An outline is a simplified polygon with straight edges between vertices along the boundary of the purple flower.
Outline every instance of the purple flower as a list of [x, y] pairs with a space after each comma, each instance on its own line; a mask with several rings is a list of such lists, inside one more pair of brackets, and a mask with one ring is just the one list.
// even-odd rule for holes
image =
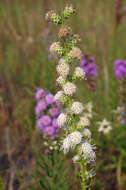
[[41, 118], [37, 120], [36, 128], [40, 130], [43, 130], [43, 126], [44, 128], [43, 124], [43, 120]]
[[57, 119], [53, 119], [52, 121], [52, 125], [54, 128], [58, 128], [58, 126]]
[[55, 102], [57, 107], [60, 108], [61, 106], [61, 102], [57, 101]]
[[120, 80], [124, 78], [126, 79], [126, 60], [122, 61], [123, 60], [115, 60], [114, 63], [114, 72], [117, 79]]
[[123, 125], [125, 125], [126, 124], [126, 120], [122, 120], [121, 123]]
[[45, 127], [46, 126], [50, 125], [51, 121], [51, 118], [47, 115], [45, 115], [41, 117], [42, 121], [42, 123]]
[[50, 107], [49, 112], [52, 117], [57, 117], [58, 116], [60, 112], [59, 113], [59, 109], [54, 107], [55, 108], [51, 108]]
[[49, 135], [50, 136], [54, 135], [55, 131], [55, 129], [51, 126], [47, 126], [46, 128], [45, 126], [44, 132], [43, 130], [44, 135]]
[[44, 97], [45, 96], [45, 92], [42, 88], [38, 88], [36, 94], [35, 92], [35, 97], [37, 101], [38, 101]]
[[58, 126], [56, 129], [55, 127], [55, 133], [58, 133], [60, 129]]
[[45, 98], [48, 105], [52, 105], [54, 102], [54, 96], [51, 94], [47, 94]]
[[35, 113], [38, 118], [40, 114], [40, 113], [45, 110], [46, 110], [47, 106], [46, 102], [44, 100], [40, 100], [37, 105], [35, 109]]
[[[37, 119], [36, 128], [40, 130], [43, 134], [45, 136], [49, 136], [53, 139], [57, 138], [56, 137], [56, 135], [59, 131], [59, 128], [57, 122], [57, 118], [59, 114], [60, 113], [59, 108], [61, 104], [58, 102], [55, 103], [53, 94], [50, 93], [46, 95], [46, 93], [43, 89], [39, 88], [36, 93], [35, 95], [36, 101], [37, 99], [37, 104], [35, 108], [35, 114]], [[49, 113], [49, 115], [46, 114]], [[52, 116], [52, 120], [51, 118]]]
[[82, 60], [81, 59], [80, 64], [87, 76], [92, 76], [90, 77], [95, 76], [97, 75], [95, 62], [95, 58], [93, 56], [89, 57], [87, 55], [83, 55]]

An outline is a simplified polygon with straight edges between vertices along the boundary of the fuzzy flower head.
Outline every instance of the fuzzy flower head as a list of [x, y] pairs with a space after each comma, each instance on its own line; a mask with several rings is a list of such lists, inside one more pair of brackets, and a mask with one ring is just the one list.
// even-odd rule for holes
[[36, 94], [35, 92], [35, 97], [37, 101], [38, 101], [44, 97], [45, 96], [45, 92], [42, 88], [38, 88]]
[[61, 151], [63, 149], [65, 155], [68, 151], [69, 153], [70, 145], [70, 141], [68, 137], [64, 139], [63, 142], [62, 146], [61, 147]]
[[61, 17], [52, 10], [46, 13], [46, 20], [49, 21], [50, 21], [56, 24], [61, 24], [62, 22], [62, 21]]
[[57, 53], [58, 55], [62, 55], [64, 51], [63, 50], [63, 49], [60, 44], [60, 42], [53, 42], [50, 47], [50, 52], [53, 56], [54, 55]]
[[114, 72], [117, 79], [120, 80], [124, 78], [126, 79], [126, 60], [122, 61], [124, 60], [115, 60], [114, 63]]
[[52, 117], [57, 117], [59, 114], [60, 113], [58, 108], [54, 107], [53, 107], [49, 109], [49, 112]]
[[67, 77], [59, 76], [56, 81], [58, 85], [63, 86], [65, 84], [66, 78]]
[[47, 94], [45, 98], [48, 105], [52, 105], [54, 102], [54, 98], [53, 94], [49, 93], [50, 94]]
[[82, 113], [84, 108], [82, 103], [78, 102], [73, 102], [72, 107], [71, 109], [74, 114], [78, 114], [77, 115]]
[[72, 47], [71, 51], [69, 53], [69, 57], [73, 58], [71, 59], [76, 59], [80, 60], [82, 56], [82, 54], [81, 50], [77, 47]]
[[62, 127], [66, 124], [67, 120], [67, 115], [63, 113], [61, 113], [58, 118], [57, 121], [59, 127]]
[[83, 115], [85, 116], [81, 116], [79, 122], [78, 123], [78, 127], [85, 127], [90, 125], [90, 121], [87, 116]]
[[46, 126], [50, 125], [51, 121], [51, 119], [48, 115], [44, 115], [41, 117], [42, 123], [45, 127]]
[[59, 91], [55, 94], [54, 99], [56, 101], [61, 101], [61, 100], [64, 96], [64, 92], [63, 91]]
[[37, 106], [35, 108], [35, 113], [37, 117], [39, 116], [42, 111], [46, 110], [47, 106], [46, 102], [44, 100], [40, 100], [37, 104]]
[[69, 73], [69, 65], [64, 63], [59, 63], [61, 64], [58, 64], [56, 68], [58, 75], [63, 76], [61, 77], [66, 77]]
[[101, 132], [102, 132], [106, 135], [107, 134], [112, 130], [112, 126], [110, 125], [110, 121], [109, 123], [105, 118], [102, 122], [97, 122], [99, 123], [99, 127], [98, 131]]
[[52, 136], [55, 132], [55, 130], [52, 126], [49, 126], [45, 127], [43, 131], [44, 135]]
[[70, 17], [70, 16], [76, 12], [74, 8], [73, 9], [73, 5], [67, 5], [64, 9], [62, 15], [63, 13], [63, 17], [66, 19]]
[[76, 132], [72, 132], [72, 133], [68, 135], [69, 141], [70, 139], [70, 144], [71, 148], [73, 148], [78, 144], [80, 144], [82, 139], [82, 134], [78, 131], [74, 131]]
[[80, 79], [84, 79], [85, 77], [85, 73], [81, 67], [76, 67], [75, 70], [74, 74], [76, 78]]
[[80, 148], [80, 152], [81, 151], [83, 157], [88, 160], [89, 164], [91, 162], [95, 162], [96, 156], [94, 150], [93, 152], [93, 147], [90, 143], [86, 142], [82, 143], [82, 144]]
[[70, 27], [66, 26], [62, 26], [64, 27], [61, 27], [59, 31], [58, 36], [60, 39], [65, 38], [71, 35], [72, 35], [72, 31]]
[[83, 132], [83, 135], [88, 138], [90, 139], [91, 137], [91, 133], [89, 129], [85, 128]]
[[66, 94], [64, 95], [71, 96], [76, 93], [76, 85], [70, 82], [68, 82], [63, 86], [64, 94]]

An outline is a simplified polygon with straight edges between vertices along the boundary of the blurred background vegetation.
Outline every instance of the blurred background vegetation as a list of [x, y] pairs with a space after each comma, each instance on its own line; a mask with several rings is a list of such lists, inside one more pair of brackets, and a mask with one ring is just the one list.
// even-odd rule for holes
[[[72, 26], [74, 33], [79, 33], [82, 39], [81, 46], [83, 52], [96, 58], [96, 62], [98, 74], [96, 80], [96, 91], [95, 93], [90, 90], [85, 82], [81, 82], [78, 95], [78, 97], [85, 103], [92, 100], [94, 106], [94, 110], [97, 114], [97, 120], [101, 120], [105, 117], [112, 121], [110, 112], [117, 107], [119, 103], [119, 99], [117, 91], [118, 87], [118, 83], [114, 75], [113, 68], [113, 61], [118, 58], [126, 59], [126, 17], [122, 18], [120, 25], [116, 27], [116, 16], [115, 14], [116, 0], [77, 0], [23, 0], [1, 0], [0, 3], [0, 148], [0, 189], [6, 189], [12, 190], [15, 189], [28, 189], [29, 185], [31, 182], [32, 171], [31, 164], [34, 168], [34, 164], [31, 158], [32, 151], [34, 151], [41, 147], [42, 139], [37, 140], [35, 126], [34, 105], [35, 107], [34, 95], [36, 88], [41, 87], [46, 90], [54, 93], [58, 90], [55, 83], [56, 75], [55, 68], [56, 60], [52, 59], [49, 54], [48, 49], [51, 42], [56, 40], [57, 28], [45, 22], [45, 13], [49, 10], [53, 9], [58, 11], [64, 7], [66, 3], [73, 3], [77, 10], [77, 14], [71, 20], [69, 24]], [[97, 176], [96, 189], [117, 189], [115, 175], [113, 178], [111, 173], [105, 171], [106, 178], [99, 172]], [[122, 2], [126, 5], [126, 0]], [[14, 189], [9, 189], [12, 185]], [[109, 187], [108, 183], [113, 185]], [[6, 187], [4, 188], [4, 183]]]

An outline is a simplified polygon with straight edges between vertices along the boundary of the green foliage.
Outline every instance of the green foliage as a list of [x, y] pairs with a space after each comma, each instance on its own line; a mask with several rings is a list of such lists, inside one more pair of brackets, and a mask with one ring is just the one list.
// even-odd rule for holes
[[4, 188], [4, 184], [1, 178], [0, 180], [0, 190], [4, 190], [5, 186]]
[[65, 161], [65, 157], [61, 152], [57, 151], [53, 151], [49, 153], [45, 155], [46, 154], [41, 153], [39, 159], [39, 155], [36, 159], [36, 162], [37, 168], [35, 172], [35, 187], [31, 187], [31, 190], [37, 189], [44, 190], [69, 190], [69, 181], [68, 174], [69, 170], [66, 166]]

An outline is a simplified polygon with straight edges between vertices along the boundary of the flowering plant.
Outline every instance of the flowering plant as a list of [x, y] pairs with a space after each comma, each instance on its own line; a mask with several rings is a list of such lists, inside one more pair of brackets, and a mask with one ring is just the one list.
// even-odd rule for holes
[[56, 137], [56, 135], [59, 131], [59, 127], [57, 123], [57, 117], [59, 116], [60, 112], [59, 110], [60, 104], [59, 102], [54, 102], [54, 97], [52, 93], [47, 94], [43, 89], [39, 88], [36, 93], [35, 96], [37, 103], [36, 107], [35, 108], [35, 113], [37, 120], [36, 128], [43, 132], [43, 136], [49, 136], [53, 139], [57, 138]]
[[95, 78], [97, 74], [96, 66], [95, 61], [95, 57], [91, 56], [89, 58], [89, 56], [85, 54], [84, 53], [80, 62], [80, 64], [86, 74], [88, 84], [91, 90], [94, 91], [96, 90]]
[[76, 12], [72, 5], [67, 5], [62, 12], [61, 15], [59, 15], [53, 11], [48, 12], [46, 15], [46, 19], [56, 24], [57, 25], [61, 25], [58, 35], [59, 41], [57, 42], [53, 42], [50, 48], [50, 53], [55, 56], [59, 56], [59, 61], [56, 67], [57, 75], [58, 73], [57, 84], [63, 89], [56, 93], [54, 100], [56, 101], [60, 101], [65, 108], [63, 113], [62, 111], [59, 116], [57, 120], [58, 126], [65, 131], [65, 137], [62, 142], [61, 149], [65, 154], [71, 150], [74, 152], [73, 162], [79, 164], [80, 168], [79, 172], [82, 180], [81, 185], [83, 190], [90, 188], [91, 184], [89, 180], [94, 174], [93, 169], [89, 170], [89, 164], [95, 163], [96, 156], [94, 151], [95, 147], [92, 143], [91, 134], [90, 130], [87, 128], [90, 124], [90, 119], [91, 115], [86, 111], [86, 107], [81, 102], [74, 100], [74, 96], [77, 91], [77, 87], [75, 83], [78, 79], [82, 80], [85, 79], [85, 73], [81, 67], [77, 66], [77, 63], [79, 63], [82, 57], [82, 51], [77, 47], [77, 43], [80, 42], [80, 38], [77, 34], [73, 34], [72, 29], [64, 24], [65, 20], [70, 16]]

